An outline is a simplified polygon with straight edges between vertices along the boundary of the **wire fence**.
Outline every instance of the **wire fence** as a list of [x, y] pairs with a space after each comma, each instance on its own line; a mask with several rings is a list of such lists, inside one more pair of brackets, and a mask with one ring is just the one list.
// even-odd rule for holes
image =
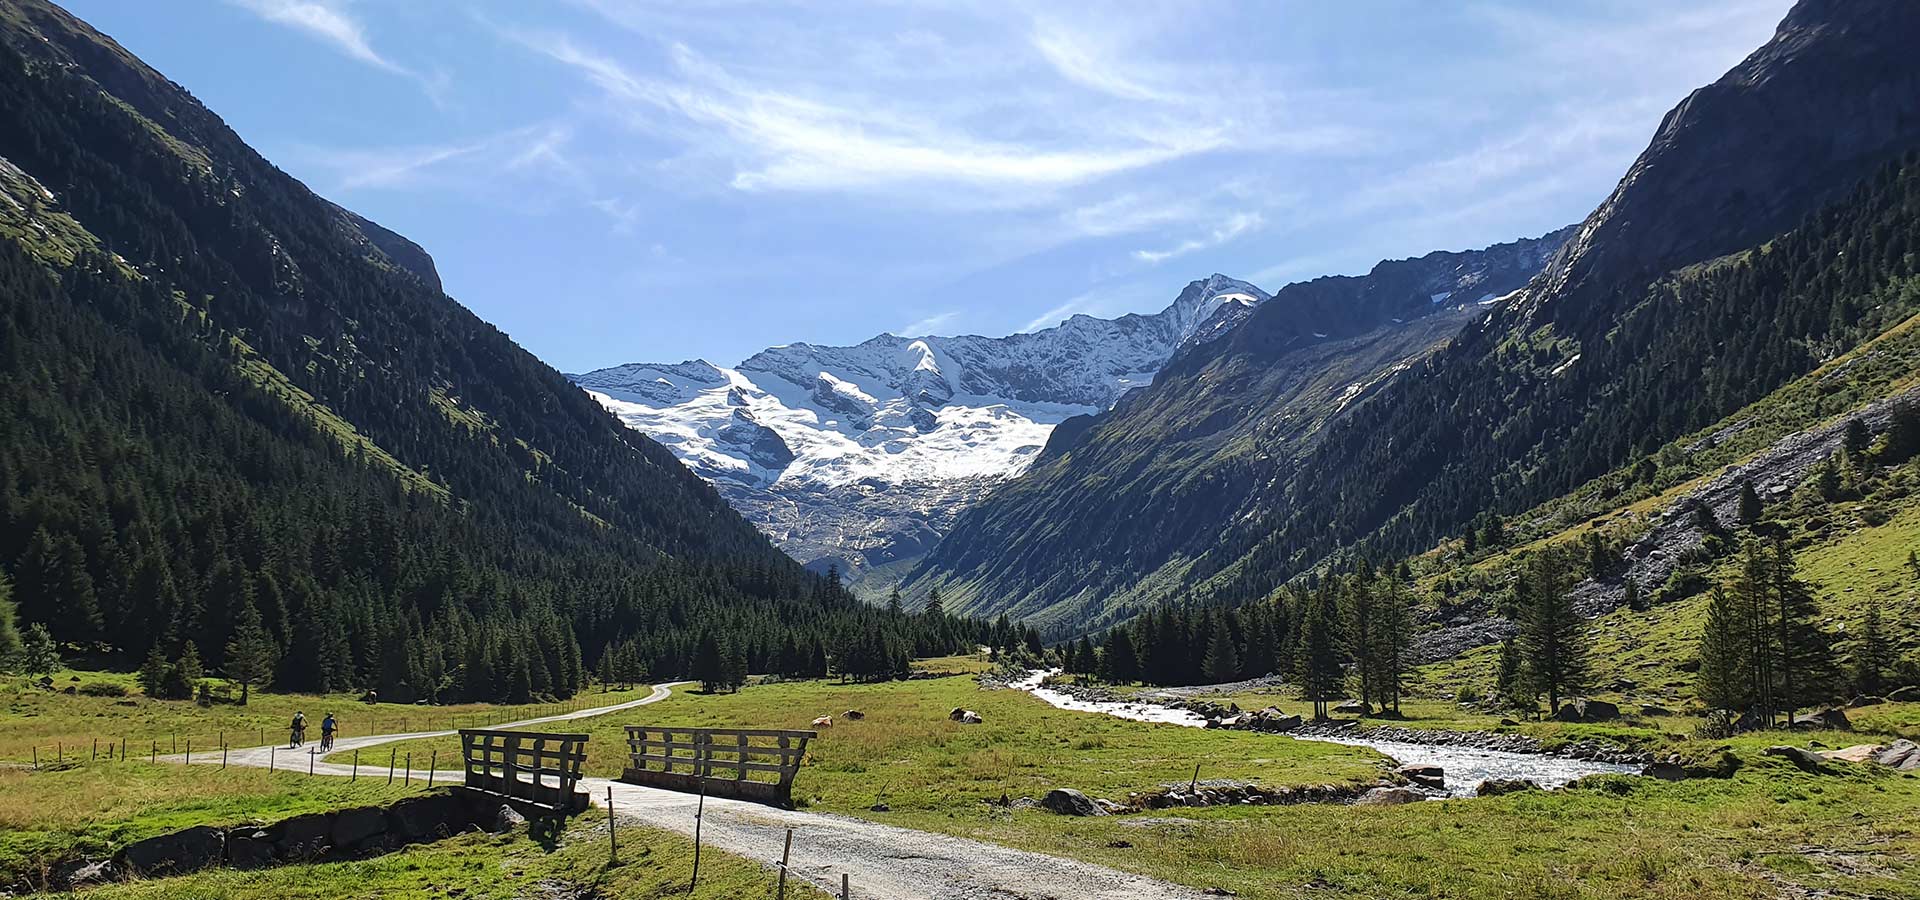
[[[193, 764], [233, 749], [277, 746], [291, 750], [329, 752], [320, 749], [320, 720], [308, 719], [304, 741], [294, 743], [289, 725], [271, 726], [255, 723], [131, 735], [124, 733], [61, 739], [31, 745], [20, 761], [35, 769], [77, 762], [145, 760], [156, 761], [162, 756], [201, 755], [201, 759], [188, 761]], [[563, 702], [455, 712], [416, 706], [391, 710], [367, 710], [356, 716], [336, 716], [334, 738], [438, 734], [498, 725], [504, 720], [515, 722], [561, 716], [607, 705], [606, 699], [584, 694]]]

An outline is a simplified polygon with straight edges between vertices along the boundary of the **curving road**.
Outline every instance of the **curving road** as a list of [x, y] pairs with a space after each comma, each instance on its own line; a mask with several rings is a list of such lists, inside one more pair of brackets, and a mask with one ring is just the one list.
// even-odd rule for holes
[[[794, 828], [791, 873], [830, 891], [838, 891], [841, 874], [848, 874], [854, 897], [897, 900], [1200, 900], [1201, 891], [1078, 861], [831, 814], [783, 810], [743, 801], [707, 798], [701, 834], [702, 844], [777, 866], [788, 827]], [[596, 801], [604, 801], [610, 788], [617, 816], [627, 821], [693, 835], [697, 796], [588, 777], [580, 782]], [[311, 766], [316, 775], [347, 776], [352, 766], [309, 759], [310, 746], [299, 750], [271, 747], [229, 749], [226, 764], [299, 770]], [[648, 697], [615, 705], [491, 726], [514, 728], [602, 716], [665, 700], [679, 681], [654, 686]], [[457, 731], [443, 730], [338, 739], [332, 753], [375, 747], [392, 742], [452, 735]], [[457, 770], [431, 773], [437, 783], [459, 783], [464, 773]], [[412, 770], [411, 778], [428, 779], [427, 770]], [[385, 775], [371, 758], [365, 769]], [[187, 761], [179, 755], [162, 758], [179, 764]]]

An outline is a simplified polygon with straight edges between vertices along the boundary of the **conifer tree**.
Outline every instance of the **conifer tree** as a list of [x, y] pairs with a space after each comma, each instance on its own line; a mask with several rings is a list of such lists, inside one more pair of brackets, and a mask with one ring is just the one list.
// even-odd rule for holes
[[22, 639], [22, 644], [20, 653], [21, 669], [28, 674], [48, 675], [60, 668], [60, 659], [56, 644], [50, 632], [43, 623], [35, 622], [30, 624]]
[[1381, 639], [1373, 585], [1366, 579], [1357, 575], [1343, 580], [1340, 592], [1341, 634], [1346, 657], [1353, 662], [1353, 678], [1361, 704], [1370, 707], [1376, 696]]
[[22, 640], [17, 627], [16, 616], [16, 608], [12, 598], [11, 581], [4, 572], [0, 570], [0, 671], [11, 671], [16, 662], [21, 650]]
[[1114, 684], [1129, 684], [1139, 680], [1140, 676], [1139, 662], [1129, 630], [1123, 627], [1115, 627], [1107, 633], [1101, 655], [1099, 673], [1102, 680]]
[[251, 603], [242, 609], [232, 640], [226, 646], [225, 675], [242, 686], [241, 705], [247, 705], [251, 688], [256, 685], [264, 686], [271, 681], [279, 656], [279, 646], [265, 627], [259, 612]]
[[166, 694], [174, 699], [190, 699], [194, 697], [204, 673], [203, 663], [197, 646], [192, 640], [184, 642], [180, 656], [172, 666]]
[[887, 603], [886, 610], [889, 615], [895, 617], [902, 615], [903, 611], [902, 594], [897, 586], [890, 591]]
[[1328, 701], [1340, 697], [1341, 664], [1335, 602], [1329, 590], [1324, 588], [1310, 592], [1306, 597], [1300, 627], [1298, 668], [1303, 698], [1313, 703], [1315, 720], [1327, 719]]
[[171, 685], [173, 667], [160, 644], [155, 642], [136, 678], [143, 692], [151, 698], [166, 699]]
[[929, 591], [923, 612], [923, 616], [929, 620], [938, 622], [945, 616], [944, 605], [938, 586]]
[[1884, 628], [1880, 599], [1876, 596], [1870, 599], [1853, 651], [1851, 679], [1855, 691], [1862, 695], [1879, 696], [1886, 686], [1888, 675], [1894, 664], [1894, 651]]
[[1400, 702], [1407, 674], [1407, 656], [1412, 644], [1413, 626], [1410, 599], [1398, 581], [1386, 580], [1381, 584], [1379, 638], [1375, 651], [1376, 663], [1375, 681], [1380, 708], [1384, 712], [1390, 708], [1396, 716], [1400, 714]]
[[1751, 525], [1759, 521], [1763, 513], [1762, 503], [1750, 480], [1742, 481], [1738, 501], [1738, 518], [1742, 524]]
[[1209, 683], [1217, 684], [1235, 681], [1239, 676], [1239, 657], [1224, 618], [1216, 618], [1203, 663], [1204, 678]]
[[1697, 674], [1699, 698], [1711, 709], [1739, 711], [1749, 708], [1754, 700], [1747, 655], [1751, 650], [1751, 639], [1746, 633], [1746, 621], [1725, 589], [1716, 585], [1713, 589], [1698, 647], [1700, 666]]
[[1517, 583], [1516, 604], [1520, 614], [1517, 646], [1524, 652], [1525, 671], [1531, 687], [1547, 696], [1549, 717], [1557, 713], [1561, 699], [1584, 687], [1587, 673], [1587, 623], [1573, 607], [1568, 576], [1564, 563], [1552, 551], [1533, 554]]
[[1523, 665], [1515, 638], [1509, 636], [1501, 641], [1497, 662], [1496, 695], [1505, 707], [1518, 710], [1522, 709], [1531, 710], [1535, 709], [1537, 693], [1528, 687]]
[[1776, 539], [1768, 571], [1769, 587], [1774, 600], [1780, 652], [1781, 699], [1789, 722], [1797, 709], [1829, 699], [1834, 688], [1835, 671], [1831, 638], [1819, 625], [1817, 603], [1809, 586], [1798, 578], [1796, 564], [1785, 541]]

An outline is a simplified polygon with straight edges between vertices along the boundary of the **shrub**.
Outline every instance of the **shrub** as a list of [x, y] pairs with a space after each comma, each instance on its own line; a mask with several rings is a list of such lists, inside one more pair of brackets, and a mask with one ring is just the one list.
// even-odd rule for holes
[[1473, 704], [1478, 703], [1481, 699], [1480, 693], [1472, 684], [1463, 685], [1457, 690], [1455, 700], [1461, 704]]
[[78, 689], [79, 694], [95, 697], [111, 697], [116, 698], [128, 696], [129, 692], [124, 685], [112, 682], [101, 682], [97, 681], [83, 684]]

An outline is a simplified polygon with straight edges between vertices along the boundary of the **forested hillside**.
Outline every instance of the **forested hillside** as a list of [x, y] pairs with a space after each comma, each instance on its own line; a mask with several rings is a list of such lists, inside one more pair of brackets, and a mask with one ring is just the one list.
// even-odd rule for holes
[[965, 622], [886, 619], [782, 555], [662, 448], [619, 424], [576, 387], [445, 295], [423, 250], [315, 195], [253, 152], [211, 112], [114, 43], [48, 3], [0, 1], [0, 430], [0, 567], [11, 574], [23, 623], [44, 623], [73, 652], [242, 672], [293, 689], [377, 688], [389, 698], [520, 698], [571, 693], [611, 647], [624, 678], [686, 674], [703, 635], [741, 669], [815, 665], [828, 647], [883, 631], [888, 647], [966, 644]]
[[[934, 558], [932, 575], [969, 588], [987, 610], [1036, 596], [1131, 592], [1231, 604], [1258, 598], [1346, 552], [1385, 560], [1418, 552], [1485, 516], [1523, 511], [1652, 453], [1667, 442], [1747, 404], [1900, 321], [1913, 311], [1914, 230], [1909, 153], [1920, 144], [1920, 70], [1909, 50], [1920, 37], [1920, 6], [1902, 2], [1804, 0], [1785, 19], [1773, 40], [1669, 114], [1640, 160], [1527, 290], [1467, 323], [1446, 347], [1367, 389], [1324, 431], [1296, 432], [1301, 409], [1283, 404], [1246, 421], [1232, 386], [1273, 370], [1273, 352], [1250, 331], [1276, 304], [1200, 356], [1175, 366], [1099, 428], [1113, 446], [1167, 442], [1167, 422], [1248, 430], [1258, 451], [1241, 457], [1231, 477], [1180, 474], [1127, 488], [1107, 505], [1156, 497], [1190, 512], [1159, 544], [1117, 546], [1100, 538], [1110, 528], [1067, 528], [1055, 510], [1072, 510], [1122, 474], [1085, 455], [1067, 477], [1043, 469], [1009, 485], [961, 522]], [[1100, 623], [1084, 613], [1056, 622], [1056, 633]], [[992, 557], [992, 546], [1021, 548], [1011, 564]], [[1024, 515], [995, 514], [996, 504], [1017, 498]]]

